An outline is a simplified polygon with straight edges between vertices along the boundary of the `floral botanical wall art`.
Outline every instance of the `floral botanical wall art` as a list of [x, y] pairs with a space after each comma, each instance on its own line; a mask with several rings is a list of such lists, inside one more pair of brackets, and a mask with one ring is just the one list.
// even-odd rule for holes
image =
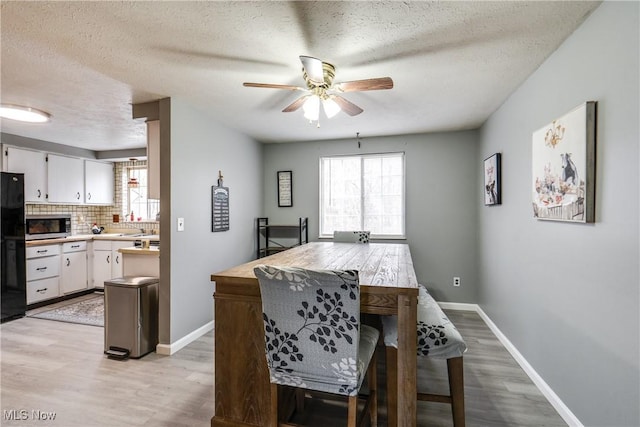
[[586, 223], [594, 222], [595, 198], [595, 137], [596, 101], [588, 101], [533, 133], [532, 142], [532, 167], [533, 171], [532, 200], [534, 217], [544, 220], [551, 220]]

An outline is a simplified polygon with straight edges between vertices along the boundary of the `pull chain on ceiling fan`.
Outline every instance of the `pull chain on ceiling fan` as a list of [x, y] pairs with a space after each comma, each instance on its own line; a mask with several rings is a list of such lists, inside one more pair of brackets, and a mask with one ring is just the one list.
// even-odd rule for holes
[[319, 120], [320, 105], [321, 103], [325, 114], [328, 118], [334, 117], [338, 112], [343, 111], [351, 116], [355, 116], [363, 112], [363, 109], [349, 101], [340, 95], [341, 93], [374, 90], [384, 90], [393, 88], [393, 80], [389, 77], [375, 78], [338, 83], [334, 84], [335, 72], [335, 67], [331, 64], [309, 56], [299, 56], [302, 66], [303, 78], [306, 84], [306, 88], [290, 85], [245, 82], [242, 86], [249, 87], [281, 89], [306, 92], [304, 94], [282, 110], [284, 112], [293, 112], [302, 107], [306, 118], [311, 122], [316, 121], [319, 128]]

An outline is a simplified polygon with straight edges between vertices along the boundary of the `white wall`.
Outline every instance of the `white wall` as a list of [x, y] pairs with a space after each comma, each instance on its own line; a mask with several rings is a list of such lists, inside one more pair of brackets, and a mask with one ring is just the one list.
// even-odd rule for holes
[[[604, 2], [585, 22], [491, 117], [481, 129], [479, 159], [498, 151], [503, 153], [503, 205], [495, 208], [481, 208], [479, 214], [480, 245], [479, 252], [481, 285], [479, 295], [479, 304], [582, 423], [591, 426], [640, 426], [639, 277], [639, 96], [639, 4], [635, 2]], [[533, 132], [587, 100], [598, 101], [597, 122], [596, 223], [587, 225], [534, 220], [531, 205], [531, 137]], [[478, 172], [479, 190], [482, 175]]]
[[[278, 144], [266, 144], [264, 150], [264, 212], [272, 224], [296, 224], [298, 217], [309, 217], [310, 241], [318, 240], [319, 192], [319, 157], [333, 155], [392, 152], [405, 151], [406, 158], [406, 234], [418, 280], [427, 286], [437, 299], [442, 301], [475, 302], [477, 286], [477, 257], [476, 253], [477, 219], [476, 188], [477, 154], [477, 132], [471, 131], [436, 134], [367, 138], [361, 138], [360, 150], [355, 139]], [[277, 170], [293, 170], [293, 208], [278, 208], [277, 203], [276, 174]], [[454, 276], [462, 276], [462, 286], [454, 288], [451, 281]], [[331, 126], [330, 120], [324, 126]]]
[[[210, 274], [252, 260], [255, 239], [254, 220], [260, 213], [262, 202], [262, 149], [259, 143], [216, 122], [214, 118], [178, 99], [171, 98], [170, 183], [170, 212], [161, 211], [161, 219], [165, 224], [165, 215], [170, 215], [169, 223], [170, 239], [166, 239], [163, 230], [161, 251], [165, 251], [165, 241], [169, 242], [170, 258], [170, 344], [213, 320], [213, 298], [214, 286], [210, 279]], [[224, 186], [229, 187], [230, 215], [230, 231], [212, 233], [211, 228], [211, 187], [217, 183], [219, 169], [224, 177]], [[185, 219], [185, 232], [177, 232], [176, 221], [180, 217]]]

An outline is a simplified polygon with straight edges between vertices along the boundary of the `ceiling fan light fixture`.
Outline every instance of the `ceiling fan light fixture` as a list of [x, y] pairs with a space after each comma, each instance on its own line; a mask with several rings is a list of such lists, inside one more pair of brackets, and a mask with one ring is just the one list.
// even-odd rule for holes
[[13, 120], [29, 123], [44, 123], [50, 121], [50, 114], [40, 110], [28, 107], [13, 105], [3, 104], [0, 107], [0, 117]]
[[341, 111], [341, 109], [339, 105], [334, 101], [332, 96], [322, 100], [323, 106], [324, 111], [327, 117], [328, 118], [332, 118]]
[[320, 98], [315, 95], [311, 95], [305, 102], [303, 106], [304, 114], [305, 118], [311, 121], [318, 121], [319, 117], [320, 102]]

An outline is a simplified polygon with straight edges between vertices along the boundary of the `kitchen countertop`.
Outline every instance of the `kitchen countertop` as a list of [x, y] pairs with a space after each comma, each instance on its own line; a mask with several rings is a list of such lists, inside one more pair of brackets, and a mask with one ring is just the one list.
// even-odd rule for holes
[[160, 235], [119, 234], [113, 233], [104, 233], [102, 234], [88, 234], [74, 235], [62, 238], [35, 240], [26, 241], [26, 247], [35, 246], [39, 246], [51, 244], [57, 244], [78, 241], [101, 240], [111, 240], [130, 241], [132, 242], [140, 240], [160, 241]]
[[159, 256], [160, 251], [158, 247], [143, 248], [139, 247], [133, 247], [129, 248], [121, 248], [117, 250], [122, 254], [137, 255], [152, 255]]

